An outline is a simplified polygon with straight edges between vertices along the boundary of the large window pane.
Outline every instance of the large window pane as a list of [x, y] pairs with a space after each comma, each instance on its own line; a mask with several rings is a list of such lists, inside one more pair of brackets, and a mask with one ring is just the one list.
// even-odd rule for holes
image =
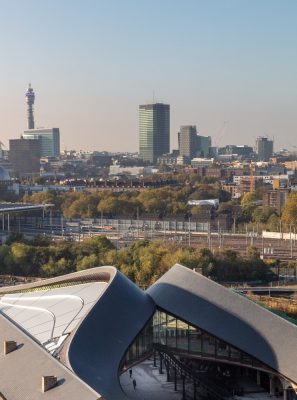
[[159, 343], [160, 341], [160, 312], [158, 311], [157, 310], [153, 317], [153, 342], [155, 343]]
[[177, 320], [177, 348], [181, 350], [184, 350], [188, 351], [188, 324], [185, 323], [179, 320]]
[[169, 315], [167, 315], [167, 346], [169, 347], [176, 348], [176, 318], [173, 317]]
[[236, 349], [231, 346], [230, 347], [230, 358], [233, 360], [240, 361], [241, 357], [241, 353], [240, 351]]
[[252, 359], [249, 355], [245, 353], [241, 353], [241, 362], [243, 362], [243, 363], [252, 365]]
[[216, 348], [217, 354], [216, 352], [217, 357], [222, 358], [228, 358], [229, 356], [229, 345], [225, 342], [221, 340], [217, 339], [216, 342]]
[[203, 332], [202, 337], [202, 353], [206, 355], [213, 356], [215, 355], [215, 338], [212, 336], [205, 332]]
[[160, 319], [159, 332], [160, 344], [165, 345], [166, 345], [166, 323], [167, 325], [166, 318], [166, 314], [162, 312], [160, 312]]
[[201, 334], [202, 336], [201, 330], [195, 328], [191, 326], [189, 326], [189, 350], [190, 352], [201, 353], [202, 343], [201, 338]]

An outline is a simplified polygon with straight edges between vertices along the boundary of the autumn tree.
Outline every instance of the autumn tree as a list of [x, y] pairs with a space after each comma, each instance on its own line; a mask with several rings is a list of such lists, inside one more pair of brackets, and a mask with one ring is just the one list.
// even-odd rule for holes
[[297, 225], [297, 193], [291, 193], [288, 197], [288, 198], [282, 211], [281, 221], [288, 227], [291, 225]]

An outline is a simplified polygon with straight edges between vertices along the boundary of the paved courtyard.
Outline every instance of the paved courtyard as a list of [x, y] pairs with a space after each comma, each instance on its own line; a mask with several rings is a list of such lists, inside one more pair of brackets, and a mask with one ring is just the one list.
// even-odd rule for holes
[[[174, 392], [174, 386], [173, 382], [166, 382], [166, 374], [160, 375], [158, 367], [153, 367], [153, 360], [147, 360], [142, 363], [132, 368], [132, 379], [129, 375], [129, 371], [122, 374], [120, 379], [123, 389], [129, 398], [129, 399], [140, 400], [181, 400], [182, 396], [182, 389], [180, 381], [178, 384], [178, 391]], [[276, 399], [276, 397], [272, 396], [265, 392], [261, 392], [260, 388], [250, 382], [243, 379], [241, 383], [248, 391], [254, 391], [259, 390], [259, 393], [249, 393], [240, 397], [235, 395], [234, 399], [239, 400], [259, 400]], [[133, 388], [133, 379], [136, 379], [136, 389]]]
[[[182, 395], [180, 386], [178, 392], [174, 392], [174, 386], [173, 382], [166, 382], [166, 374], [160, 375], [158, 367], [153, 367], [153, 360], [147, 360], [142, 363], [132, 368], [132, 378], [129, 377], [129, 371], [125, 372], [121, 377], [121, 384], [125, 392], [130, 399], [145, 400], [180, 400]], [[136, 390], [133, 389], [133, 379], [136, 379]]]

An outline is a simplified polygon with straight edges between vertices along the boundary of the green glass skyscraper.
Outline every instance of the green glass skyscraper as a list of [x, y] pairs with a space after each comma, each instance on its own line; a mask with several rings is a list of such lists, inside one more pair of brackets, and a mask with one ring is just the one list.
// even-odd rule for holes
[[157, 158], [162, 155], [170, 152], [170, 106], [162, 103], [155, 103], [153, 104], [139, 105], [139, 154], [141, 159], [152, 163], [156, 162]]

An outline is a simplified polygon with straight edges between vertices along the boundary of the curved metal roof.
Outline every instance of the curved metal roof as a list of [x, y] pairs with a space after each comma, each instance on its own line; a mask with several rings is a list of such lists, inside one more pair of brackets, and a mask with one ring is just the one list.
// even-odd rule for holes
[[185, 321], [198, 327], [219, 338], [245, 352], [257, 359], [293, 382], [297, 383], [297, 371], [295, 363], [297, 356], [297, 327], [289, 322], [245, 298], [193, 271], [180, 265], [175, 265], [153, 285], [147, 291], [157, 305], [163, 309]]
[[140, 289], [121, 273], [117, 271], [109, 283], [108, 287], [101, 297], [73, 334], [68, 351], [68, 363], [76, 374], [96, 390], [109, 399], [115, 399], [119, 400], [128, 398], [123, 392], [119, 382], [119, 378], [118, 374], [121, 361], [130, 345], [138, 334], [142, 329], [155, 311], [155, 305], [149, 296]]
[[[29, 328], [24, 325], [22, 329], [18, 321], [13, 321], [15, 315], [5, 316], [0, 311], [0, 340], [14, 340], [24, 345], [7, 357], [0, 357], [0, 366], [9, 385], [4, 385], [0, 378], [0, 389], [7, 390], [7, 397], [16, 400], [27, 398], [39, 400], [42, 396], [41, 392], [36, 390], [38, 378], [43, 374], [55, 374], [61, 378], [62, 384], [48, 393], [47, 398], [61, 399], [70, 398], [97, 399], [100, 394], [108, 399], [127, 399], [119, 383], [119, 366], [128, 348], [153, 314], [157, 306], [185, 321], [202, 329], [249, 354], [293, 382], [297, 383], [297, 372], [295, 366], [297, 351], [297, 327], [239, 295], [180, 265], [176, 265], [145, 292], [140, 289], [114, 267], [99, 267], [32, 283], [12, 287], [0, 288], [0, 296], [12, 304], [14, 297], [18, 303], [22, 297], [30, 302], [36, 298], [35, 307], [39, 307], [38, 302], [54, 305], [51, 301], [40, 300], [40, 294], [48, 294], [52, 288], [52, 295], [60, 295], [64, 292], [73, 295], [76, 287], [97, 289], [99, 293], [92, 293], [92, 304], [72, 327], [71, 333], [63, 344], [62, 350], [59, 354], [59, 361], [38, 344]], [[18, 390], [13, 385], [15, 373], [22, 367], [22, 381], [18, 383]], [[100, 288], [95, 285], [99, 282], [103, 283]], [[73, 317], [73, 313], [69, 312], [69, 316]], [[35, 394], [30, 396], [32, 389]]]
[[[152, 315], [155, 309], [155, 305], [149, 296], [113, 267], [99, 267], [62, 276], [22, 285], [0, 288], [0, 310], [3, 322], [7, 317], [25, 331], [31, 338], [47, 345], [47, 339], [56, 333], [63, 336], [66, 326], [68, 334], [71, 326], [72, 331], [64, 343], [58, 358], [84, 382], [98, 393], [111, 399], [121, 400], [127, 398], [120, 386], [118, 372], [121, 361], [130, 345]], [[77, 306], [79, 292], [81, 303], [88, 299], [92, 304], [85, 304], [85, 310]], [[32, 352], [32, 364], [36, 361]], [[66, 304], [60, 304], [63, 297]], [[45, 354], [55, 361], [49, 354]], [[57, 326], [53, 325], [54, 320]]]

